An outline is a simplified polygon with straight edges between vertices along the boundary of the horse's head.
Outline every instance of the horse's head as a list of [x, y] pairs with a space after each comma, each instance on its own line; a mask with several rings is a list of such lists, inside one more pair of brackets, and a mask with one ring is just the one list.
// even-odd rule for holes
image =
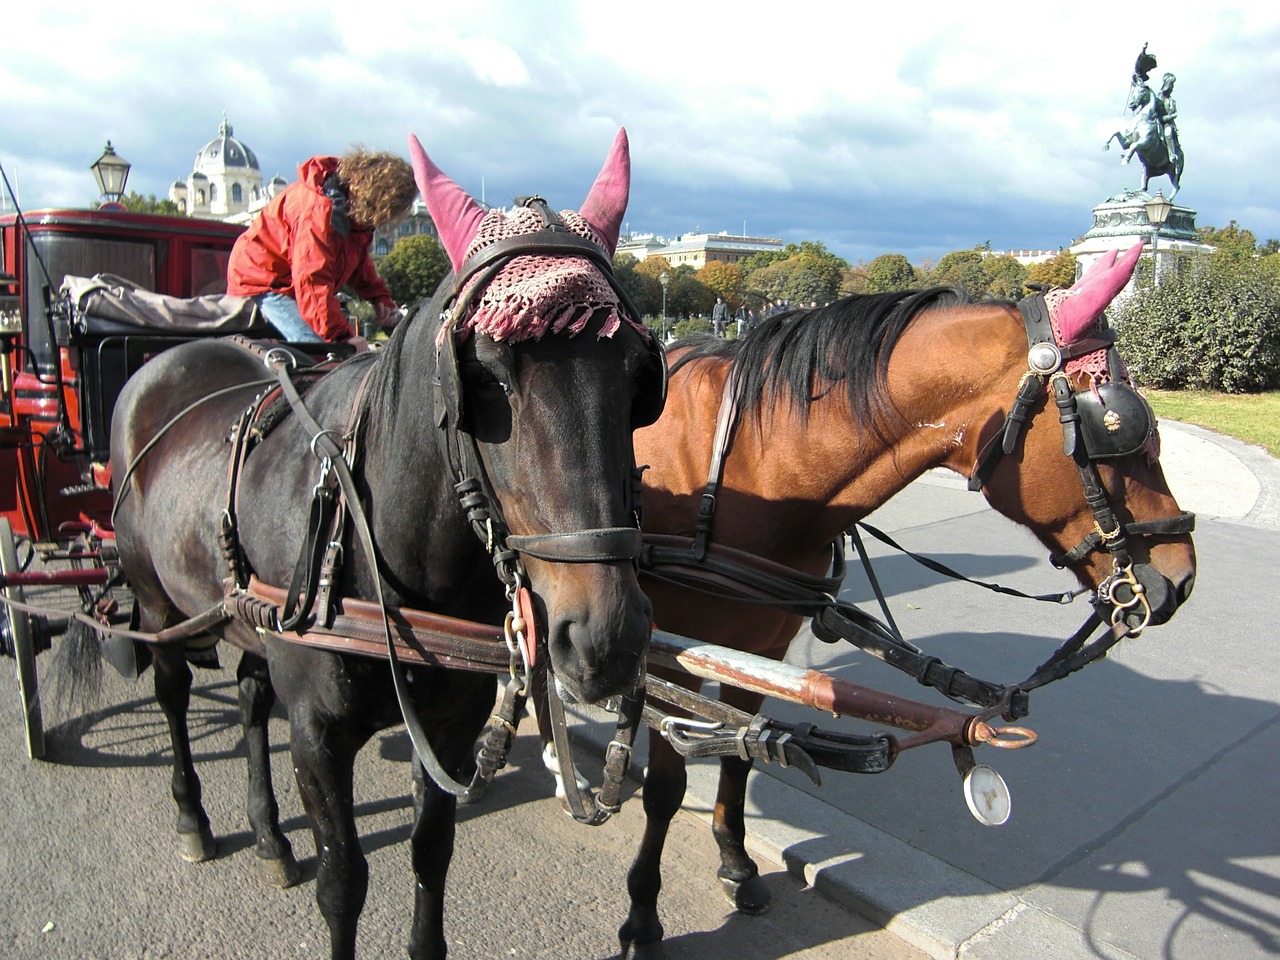
[[1138, 84], [1132, 90], [1128, 106], [1133, 111], [1139, 110], [1151, 102], [1153, 95], [1150, 89], [1144, 84]]
[[1159, 441], [1154, 414], [1129, 380], [1104, 322], [1103, 311], [1132, 275], [1142, 248], [1138, 244], [1117, 261], [1114, 253], [1095, 264], [1072, 288], [1046, 294], [1047, 318], [1024, 314], [1021, 324], [1009, 317], [1010, 342], [1034, 340], [1037, 321], [1053, 334], [1032, 344], [1028, 358], [1031, 375], [1047, 381], [1047, 388], [1029, 405], [1016, 465], [990, 471], [984, 488], [989, 500], [1005, 514], [1028, 525], [1054, 551], [1054, 563], [1072, 569], [1084, 585], [1097, 590], [1099, 613], [1123, 619], [1131, 628], [1166, 621], [1189, 596], [1195, 580], [1195, 553], [1190, 534], [1194, 519], [1181, 511], [1169, 490], [1158, 460]]
[[652, 608], [639, 587], [633, 563], [640, 547], [631, 430], [657, 417], [665, 373], [660, 345], [649, 335], [611, 279], [611, 260], [629, 191], [629, 161], [626, 134], [622, 131], [580, 211], [555, 214], [537, 197], [509, 212], [485, 209], [436, 168], [414, 137], [410, 143], [416, 177], [456, 274], [437, 340], [437, 415], [456, 475], [473, 475], [476, 493], [494, 502], [495, 563], [515, 597], [525, 585], [533, 610], [529, 630], [545, 628], [545, 649], [556, 677], [572, 697], [595, 702], [634, 687], [647, 649]]

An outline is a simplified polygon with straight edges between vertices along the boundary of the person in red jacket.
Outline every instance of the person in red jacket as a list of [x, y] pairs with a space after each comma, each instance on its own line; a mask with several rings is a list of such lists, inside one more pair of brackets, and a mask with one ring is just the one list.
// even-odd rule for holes
[[347, 341], [355, 335], [335, 296], [346, 286], [374, 305], [379, 324], [391, 327], [399, 315], [386, 287], [373, 266], [369, 253], [375, 228], [394, 223], [407, 213], [417, 192], [410, 164], [391, 153], [369, 153], [358, 147], [341, 157], [317, 156], [307, 160], [298, 168], [298, 180], [273, 198], [234, 245], [228, 265], [228, 294], [256, 299], [264, 316], [289, 341]]

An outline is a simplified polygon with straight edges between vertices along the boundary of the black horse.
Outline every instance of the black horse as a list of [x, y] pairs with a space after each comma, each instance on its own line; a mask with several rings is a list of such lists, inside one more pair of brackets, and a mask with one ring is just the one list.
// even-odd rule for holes
[[[271, 375], [251, 352], [221, 340], [175, 347], [147, 364], [125, 388], [115, 412], [111, 451], [117, 477], [116, 536], [122, 566], [136, 595], [142, 632], [156, 632], [216, 608], [236, 570], [268, 584], [289, 584], [304, 543], [315, 492], [341, 466], [359, 496], [348, 512], [366, 514], [377, 564], [371, 564], [350, 521], [343, 539], [336, 595], [500, 625], [523, 587], [542, 631], [543, 653], [562, 690], [593, 703], [633, 689], [647, 649], [652, 608], [639, 588], [633, 563], [639, 549], [631, 432], [660, 411], [661, 353], [606, 276], [629, 192], [629, 152], [622, 130], [580, 213], [553, 214], [540, 201], [510, 214], [485, 210], [437, 169], [411, 137], [415, 174], [461, 283], [450, 285], [403, 323], [377, 356], [358, 355], [320, 378], [244, 458], [230, 493], [231, 429]], [[384, 660], [303, 646], [234, 618], [212, 631], [244, 651], [238, 674], [250, 773], [249, 813], [260, 861], [280, 884], [296, 881], [298, 870], [280, 825], [269, 773], [266, 720], [277, 693], [288, 708], [293, 763], [318, 852], [317, 901], [330, 930], [332, 957], [352, 958], [369, 876], [353, 816], [353, 762], [373, 733], [402, 721], [391, 670]], [[415, 814], [411, 843], [417, 890], [409, 953], [416, 958], [444, 957], [443, 892], [453, 845], [455, 794], [444, 787], [469, 771], [475, 741], [495, 703], [493, 674], [412, 665], [402, 686], [416, 711]], [[185, 722], [192, 678], [182, 643], [154, 643], [155, 691], [170, 725], [175, 756], [173, 783], [182, 856], [198, 861], [216, 855]], [[454, 488], [464, 474], [493, 502], [482, 543]], [[575, 242], [528, 247], [550, 231]], [[446, 776], [423, 777], [423, 760], [436, 763]], [[334, 443], [345, 448], [341, 465], [325, 452]], [[228, 549], [220, 526], [237, 532]]]

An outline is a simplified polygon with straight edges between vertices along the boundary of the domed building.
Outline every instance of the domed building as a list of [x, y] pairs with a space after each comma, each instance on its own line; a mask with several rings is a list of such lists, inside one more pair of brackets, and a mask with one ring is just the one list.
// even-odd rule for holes
[[233, 135], [233, 129], [224, 115], [216, 137], [198, 150], [192, 170], [185, 181], [175, 181], [170, 188], [169, 197], [189, 216], [247, 224], [271, 197], [287, 186], [287, 181], [278, 175], [264, 185], [263, 178], [255, 152]]

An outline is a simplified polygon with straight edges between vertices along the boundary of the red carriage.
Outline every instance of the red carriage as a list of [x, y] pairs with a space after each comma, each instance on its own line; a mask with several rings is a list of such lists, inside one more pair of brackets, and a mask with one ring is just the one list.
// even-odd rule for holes
[[[150, 357], [176, 344], [207, 333], [177, 317], [170, 325], [142, 324], [125, 314], [98, 316], [81, 309], [94, 298], [95, 289], [64, 289], [64, 279], [106, 277], [91, 286], [107, 297], [135, 286], [157, 298], [214, 301], [224, 292], [228, 255], [243, 227], [220, 222], [102, 210], [47, 209], [0, 217], [0, 298], [3, 395], [0, 399], [0, 555], [6, 598], [22, 603], [24, 585], [55, 585], [76, 588], [87, 606], [106, 609], [114, 564], [108, 458], [111, 410], [124, 381]], [[68, 622], [11, 606], [1, 618], [0, 649], [17, 660], [30, 756], [42, 756], [44, 745], [34, 658]], [[254, 318], [243, 313], [211, 328], [250, 327]]]

